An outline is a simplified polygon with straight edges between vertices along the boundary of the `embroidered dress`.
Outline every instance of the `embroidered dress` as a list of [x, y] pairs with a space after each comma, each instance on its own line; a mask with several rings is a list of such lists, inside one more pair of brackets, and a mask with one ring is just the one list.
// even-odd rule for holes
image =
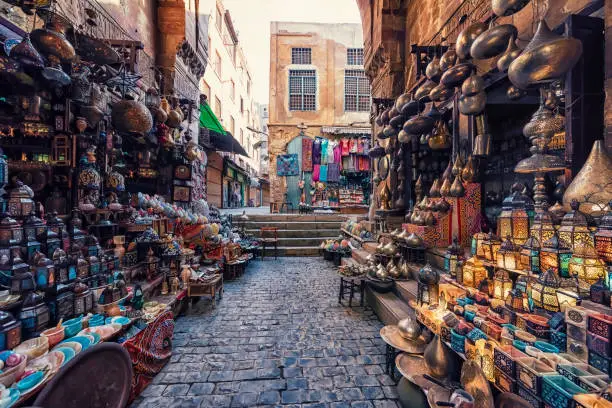
[[328, 166], [326, 165], [321, 165], [320, 167], [320, 171], [319, 180], [322, 182], [327, 182], [328, 180]]
[[336, 163], [341, 164], [342, 160], [342, 156], [341, 151], [342, 149], [340, 143], [338, 143], [334, 148], [333, 153], [334, 159], [334, 163]]
[[335, 147], [337, 144], [337, 142], [331, 141], [329, 141], [327, 149], [327, 158], [328, 164], [336, 162], [335, 159], [334, 155]]
[[345, 138], [343, 138], [340, 143], [341, 147], [341, 155], [344, 156], [348, 156], [349, 154], [349, 140]]
[[312, 181], [317, 182], [315, 181], [319, 181], [320, 173], [320, 167], [322, 167], [318, 164], [314, 164], [313, 167]]
[[338, 182], [340, 177], [340, 164], [338, 163], [329, 163], [327, 167], [327, 178], [328, 182]]

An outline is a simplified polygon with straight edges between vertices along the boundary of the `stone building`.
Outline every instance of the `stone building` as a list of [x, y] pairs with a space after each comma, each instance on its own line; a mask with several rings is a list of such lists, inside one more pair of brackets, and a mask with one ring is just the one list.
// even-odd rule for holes
[[[369, 134], [370, 95], [363, 68], [363, 44], [361, 27], [357, 24], [332, 24], [271, 22], [271, 32], [269, 120], [268, 118], [270, 182], [271, 201], [282, 202], [286, 186], [283, 186], [284, 179], [276, 175], [276, 156], [286, 152], [288, 143], [303, 131], [309, 137], [323, 135], [328, 132], [357, 131]], [[351, 90], [348, 100], [345, 85], [347, 76], [358, 82], [363, 76], [365, 86], [361, 87], [362, 94], [356, 95]], [[290, 82], [296, 86], [290, 86]]]

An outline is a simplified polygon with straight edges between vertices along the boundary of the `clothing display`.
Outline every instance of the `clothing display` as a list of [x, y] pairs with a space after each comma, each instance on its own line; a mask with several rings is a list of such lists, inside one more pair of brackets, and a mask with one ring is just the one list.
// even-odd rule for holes
[[331, 141], [329, 141], [327, 148], [327, 156], [328, 164], [337, 162], [334, 155], [335, 149], [336, 144], [337, 146], [337, 142]]
[[320, 173], [320, 167], [322, 167], [318, 164], [314, 164], [313, 167], [312, 181], [319, 181]]
[[336, 163], [341, 164], [342, 152], [342, 148], [340, 143], [339, 143], [334, 147], [333, 151], [334, 163]]
[[332, 182], [338, 182], [340, 178], [340, 164], [338, 163], [329, 163], [327, 167], [327, 181], [331, 183]]
[[344, 156], [348, 156], [349, 154], [349, 139], [345, 138], [344, 138], [340, 140], [341, 151], [341, 155]]
[[298, 154], [286, 154], [277, 156], [277, 176], [294, 176], [299, 175], [299, 171]]
[[328, 165], [321, 165], [320, 167], [320, 171], [319, 180], [323, 182], [327, 182], [328, 180]]
[[312, 157], [313, 149], [313, 140], [306, 137], [302, 139], [302, 171], [308, 172], [312, 171], [313, 165]]
[[321, 164], [327, 164], [328, 160], [328, 146], [329, 142], [327, 139], [323, 139], [321, 143]]
[[318, 137], [314, 140], [312, 151], [312, 163], [315, 164], [321, 164], [321, 149], [322, 139]]

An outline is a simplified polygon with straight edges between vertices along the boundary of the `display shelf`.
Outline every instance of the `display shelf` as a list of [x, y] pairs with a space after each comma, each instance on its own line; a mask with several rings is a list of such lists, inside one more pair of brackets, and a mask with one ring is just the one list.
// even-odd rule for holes
[[374, 240], [370, 239], [364, 239], [353, 234], [349, 232], [343, 228], [340, 228], [341, 232], [356, 240], [361, 243], [370, 242], [374, 242]]

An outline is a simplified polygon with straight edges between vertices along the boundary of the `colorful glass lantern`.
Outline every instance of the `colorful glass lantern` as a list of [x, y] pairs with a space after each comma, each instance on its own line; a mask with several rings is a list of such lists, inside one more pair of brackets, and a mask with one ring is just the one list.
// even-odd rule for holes
[[449, 246], [446, 252], [444, 259], [444, 266], [446, 271], [448, 271], [451, 276], [454, 277], [456, 276], [457, 265], [458, 261], [463, 259], [462, 253], [462, 249], [459, 244], [456, 235], [453, 239], [453, 245]]
[[71, 218], [69, 231], [71, 240], [73, 245], [76, 243], [80, 246], [86, 246], [86, 237], [85, 233], [82, 229], [82, 222], [80, 216], [80, 211], [75, 208], [72, 213], [72, 218]]
[[470, 287], [477, 288], [482, 281], [486, 279], [488, 275], [487, 270], [481, 260], [476, 256], [471, 258], [466, 261], [463, 267], [463, 284]]
[[31, 188], [19, 181], [16, 182], [16, 187], [11, 190], [9, 194], [8, 205], [8, 212], [10, 216], [18, 218], [24, 218], [34, 211], [34, 202], [33, 200], [34, 194]]
[[594, 247], [580, 245], [575, 251], [569, 262], [568, 269], [568, 274], [571, 276], [576, 276], [580, 281], [584, 281], [590, 285], [594, 284], [598, 279], [603, 278], [605, 282], [607, 273], [605, 264], [599, 257]]
[[29, 338], [34, 337], [47, 327], [50, 316], [48, 308], [40, 295], [35, 292], [29, 292], [25, 299], [18, 317], [22, 325], [22, 338]]
[[594, 246], [594, 241], [589, 226], [593, 222], [591, 218], [579, 210], [579, 204], [577, 200], [572, 200], [571, 204], [571, 210], [563, 218], [558, 231], [560, 239], [565, 242], [570, 249], [575, 249], [580, 245], [585, 245]]
[[58, 216], [57, 211], [47, 215], [46, 220], [47, 218], [48, 237], [49, 239], [49, 232], [52, 231], [57, 235], [57, 237], [61, 242], [61, 246], [64, 251], [68, 251], [70, 246], [69, 236], [67, 232], [66, 226], [62, 220]]
[[612, 200], [608, 205], [609, 210], [602, 218], [598, 229], [594, 236], [595, 246], [597, 252], [604, 261], [608, 263], [612, 263]]
[[428, 262], [424, 267], [419, 270], [417, 286], [417, 302], [420, 306], [424, 304], [438, 304], [439, 285], [438, 287], [440, 276], [437, 270], [433, 269], [431, 265]]
[[14, 318], [12, 314], [8, 312], [0, 311], [0, 349], [5, 350], [9, 350], [14, 348], [21, 343], [21, 324]]
[[529, 296], [531, 295], [531, 286], [534, 280], [534, 277], [525, 275], [520, 275], [516, 280], [515, 284], [515, 288], [525, 293]]
[[0, 255], [6, 255], [10, 260], [17, 256], [21, 257], [21, 249], [20, 245], [22, 242], [24, 237], [22, 228], [16, 220], [5, 213], [3, 217], [0, 221]]
[[18, 256], [11, 261], [10, 283], [11, 293], [16, 294], [21, 294], [29, 291], [33, 291], [36, 286], [32, 275], [29, 271], [29, 266], [25, 263]]
[[491, 232], [487, 236], [487, 238], [482, 242], [483, 254], [486, 260], [495, 262], [497, 258], [497, 253], [501, 246], [501, 240]]
[[516, 183], [512, 188], [512, 193], [502, 201], [502, 210], [497, 220], [497, 232], [499, 236], [504, 237], [509, 236], [516, 245], [521, 245], [526, 241], [529, 236], [529, 217], [527, 211], [527, 205], [526, 201], [531, 199], [521, 193], [524, 187], [520, 183]]
[[527, 294], [519, 289], [516, 288], [509, 291], [505, 299], [505, 303], [506, 307], [513, 311], [517, 313], [524, 313], [529, 311], [528, 298]]
[[55, 282], [55, 266], [53, 262], [49, 259], [43, 255], [44, 256], [39, 257], [37, 262], [35, 266], [35, 275], [36, 285], [38, 289], [43, 290], [54, 286]]
[[520, 264], [522, 269], [535, 273], [540, 273], [540, 267], [539, 263], [540, 259], [540, 244], [536, 237], [532, 235], [527, 240], [521, 247], [520, 252]]
[[87, 248], [87, 252], [88, 256], [96, 256], [96, 257], [100, 256], [99, 249], [98, 251], [99, 245], [99, 243], [97, 238], [93, 235], [88, 235], [85, 240]]
[[472, 239], [471, 246], [471, 254], [473, 255], [477, 255], [483, 257], [484, 257], [484, 253], [482, 249], [482, 242], [487, 238], [487, 234], [483, 232], [479, 232], [475, 234], [474, 234]]
[[61, 249], [63, 251], [62, 247], [62, 243], [58, 237], [57, 233], [51, 230], [48, 230], [47, 235], [46, 242], [44, 246], [43, 247], [45, 253], [50, 254], [54, 254], [57, 249]]
[[88, 287], [83, 283], [78, 280], [74, 287], [74, 313], [78, 315], [88, 313], [93, 307], [93, 294]]
[[559, 289], [556, 293], [557, 299], [559, 306], [561, 312], [565, 312], [565, 310], [568, 306], [571, 307], [578, 305], [580, 302], [580, 296], [574, 291], [566, 289]]
[[501, 268], [512, 270], [517, 270], [521, 268], [520, 259], [520, 253], [518, 248], [513, 242], [509, 236], [503, 241], [497, 253], [497, 266]]
[[68, 273], [68, 258], [65, 252], [61, 248], [57, 248], [53, 253], [53, 262], [55, 267], [56, 275], [56, 280], [58, 283], [65, 284], [69, 282]]
[[508, 272], [504, 269], [499, 269], [495, 274], [493, 280], [493, 297], [499, 299], [503, 300], [507, 298], [509, 292], [511, 291], [513, 283], [509, 276]]
[[90, 276], [96, 275], [100, 273], [100, 262], [97, 256], [91, 256], [88, 258], [89, 268], [89, 272]]
[[24, 239], [24, 245], [26, 257], [29, 261], [33, 255], [41, 249], [41, 241], [46, 241], [46, 228], [43, 222], [33, 214], [31, 214], [23, 221]]
[[546, 210], [545, 210], [536, 214], [531, 228], [531, 235], [535, 237], [538, 241], [538, 242], [542, 243], [550, 239], [553, 235], [555, 231], [555, 228], [553, 223], [551, 214]]
[[548, 241], [545, 241], [540, 252], [540, 270], [546, 270], [551, 269], [561, 277], [567, 278], [570, 277], [568, 270], [569, 262], [571, 255], [571, 251], [564, 241], [561, 240], [556, 231]]
[[556, 312], [560, 310], [559, 302], [556, 293], [560, 286], [560, 280], [555, 271], [551, 268], [545, 270], [532, 285], [531, 297], [536, 307], [540, 307], [552, 312]]

